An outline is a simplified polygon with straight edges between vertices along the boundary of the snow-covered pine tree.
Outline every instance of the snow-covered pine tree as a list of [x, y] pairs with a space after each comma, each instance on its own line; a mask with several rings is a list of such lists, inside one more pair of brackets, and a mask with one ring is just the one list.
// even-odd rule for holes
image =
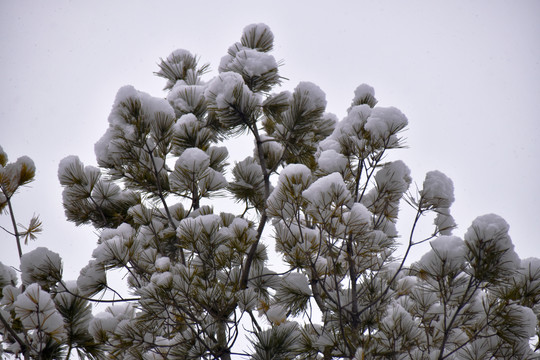
[[[2, 337], [2, 344], [0, 350], [3, 360], [9, 354], [26, 359], [66, 359], [76, 352], [80, 358], [99, 359], [104, 357], [104, 353], [88, 332], [89, 323], [92, 318], [90, 301], [80, 295], [75, 282], [63, 282], [62, 277], [62, 263], [60, 255], [42, 246], [23, 254], [23, 241], [26, 246], [29, 240], [35, 240], [41, 231], [41, 222], [38, 216], [33, 216], [26, 227], [17, 223], [12, 198], [21, 188], [34, 180], [35, 174], [35, 164], [28, 156], [19, 157], [15, 163], [8, 163], [8, 157], [0, 145], [0, 210], [9, 216], [12, 227], [11, 231], [2, 227], [2, 231], [14, 237], [20, 261], [19, 271], [22, 284], [18, 286], [19, 278], [13, 268], [0, 262], [0, 333]], [[9, 244], [4, 242], [3, 247], [7, 248]]]
[[[386, 153], [403, 147], [402, 133], [409, 121], [399, 109], [378, 107], [372, 86], [359, 85], [344, 120], [325, 112], [325, 93], [313, 83], [302, 82], [291, 91], [275, 92], [282, 81], [278, 63], [271, 54], [274, 38], [266, 24], [247, 25], [239, 42], [232, 45], [222, 59], [217, 77], [203, 80], [209, 69], [187, 50], [176, 50], [160, 63], [157, 75], [166, 79], [166, 99], [153, 97], [130, 86], [119, 89], [109, 119], [109, 128], [95, 146], [98, 168], [84, 165], [73, 155], [60, 162], [59, 175], [67, 218], [77, 224], [92, 224], [99, 232], [98, 244], [87, 266], [82, 269], [75, 288], [58, 281], [46, 286], [57, 295], [99, 299], [110, 292], [106, 273], [114, 268], [126, 271], [130, 298], [114, 297], [119, 301], [88, 321], [90, 335], [107, 358], [122, 359], [302, 359], [524, 359], [537, 357], [540, 304], [540, 259], [519, 259], [513, 249], [506, 221], [493, 213], [476, 218], [462, 239], [451, 234], [455, 224], [449, 210], [454, 198], [452, 181], [439, 171], [428, 172], [420, 190], [410, 191], [410, 171], [402, 161], [385, 162]], [[396, 257], [398, 209], [404, 201], [416, 210], [410, 233], [405, 235], [404, 257]], [[241, 134], [251, 137], [254, 151], [244, 159], [229, 166], [226, 139]], [[411, 266], [405, 263], [411, 247], [429, 240], [432, 249]], [[414, 233], [426, 213], [434, 213], [434, 230], [423, 239]], [[219, 196], [225, 196], [243, 205], [238, 213], [225, 212]], [[267, 246], [273, 246], [284, 262], [280, 270], [272, 266], [278, 259], [268, 257]], [[12, 313], [10, 321], [18, 321], [22, 315]]]

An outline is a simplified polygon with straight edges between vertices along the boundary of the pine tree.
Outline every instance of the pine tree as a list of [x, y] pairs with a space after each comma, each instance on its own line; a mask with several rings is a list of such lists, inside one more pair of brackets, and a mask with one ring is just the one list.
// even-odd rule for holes
[[[28, 320], [37, 311], [16, 305], [35, 293], [46, 298], [53, 313], [63, 317], [65, 324], [45, 331], [47, 341], [72, 349], [76, 343], [83, 356], [125, 359], [229, 359], [244, 356], [256, 359], [520, 359], [537, 358], [540, 304], [540, 259], [519, 260], [508, 234], [509, 225], [497, 215], [489, 214], [476, 218], [462, 239], [451, 234], [456, 226], [449, 210], [454, 200], [452, 180], [438, 170], [427, 173], [421, 189], [411, 191], [412, 177], [403, 161], [385, 161], [387, 154], [404, 147], [402, 135], [408, 124], [407, 116], [394, 107], [378, 107], [373, 87], [363, 84], [357, 87], [347, 115], [340, 121], [326, 111], [325, 93], [313, 83], [302, 82], [291, 91], [274, 91], [285, 79], [279, 75], [279, 63], [271, 54], [275, 37], [265, 24], [252, 24], [245, 28], [239, 42], [232, 45], [220, 62], [218, 76], [205, 80], [209, 65], [199, 65], [199, 59], [186, 50], [176, 50], [160, 62], [156, 75], [165, 78], [166, 99], [153, 97], [130, 86], [119, 89], [109, 117], [109, 128], [95, 146], [98, 167], [86, 166], [75, 156], [66, 157], [59, 166], [59, 180], [64, 188], [63, 201], [67, 219], [77, 224], [92, 224], [99, 232], [97, 247], [75, 283], [61, 280], [61, 260], [48, 250], [41, 249], [33, 263], [46, 259], [37, 271], [21, 264], [23, 287], [15, 288], [15, 276], [7, 267], [1, 280], [5, 344], [19, 344], [17, 351], [31, 357]], [[99, 299], [113, 291], [107, 281], [107, 273], [116, 268], [126, 272], [129, 298], [116, 293], [114, 303], [99, 315], [91, 315], [87, 301]], [[227, 139], [240, 135], [252, 138], [253, 153], [232, 165], [228, 163]], [[396, 227], [400, 205], [414, 207], [416, 214], [409, 234], [399, 235]], [[409, 266], [406, 262], [411, 247], [430, 240], [431, 250]], [[429, 213], [434, 215], [434, 230], [418, 242], [417, 225]], [[269, 257], [268, 246], [273, 246], [283, 261], [282, 271], [271, 265], [277, 260]], [[242, 211], [230, 212], [218, 197], [226, 197], [238, 203]], [[398, 240], [405, 239], [405, 256], [397, 257]], [[2, 189], [8, 201], [11, 194], [2, 177]], [[27, 337], [17, 341], [21, 325]], [[85, 340], [73, 341], [73, 333]]]

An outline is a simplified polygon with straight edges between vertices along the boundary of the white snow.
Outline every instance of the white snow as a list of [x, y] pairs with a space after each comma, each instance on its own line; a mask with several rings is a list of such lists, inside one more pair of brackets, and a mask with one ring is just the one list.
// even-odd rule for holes
[[324, 204], [329, 204], [331, 201], [330, 197], [331, 195], [330, 190], [333, 188], [339, 191], [342, 189], [347, 192], [348, 191], [342, 177], [339, 173], [336, 172], [323, 177], [318, 179], [310, 185], [308, 189], [304, 190], [302, 195], [309, 201], [313, 204], [320, 204], [321, 206]]
[[[12, 187], [13, 191], [17, 186], [21, 185], [21, 175], [25, 174], [24, 175], [24, 181], [27, 182], [33, 178], [36, 170], [35, 165], [32, 159], [27, 156], [22, 156], [17, 159], [15, 163], [9, 163], [4, 166], [0, 165], [0, 177], [5, 178], [10, 185], [10, 190]], [[7, 160], [7, 154], [6, 156], [6, 162]], [[6, 191], [8, 188], [5, 187]]]
[[228, 71], [220, 74], [219, 76], [212, 80], [205, 91], [205, 97], [213, 101], [218, 109], [224, 109], [229, 107], [229, 104], [232, 104], [236, 102], [236, 97], [234, 93], [236, 88], [241, 88], [244, 97], [250, 98], [250, 102], [261, 104], [261, 97], [251, 92], [251, 91], [245, 84], [241, 75], [235, 72]]
[[175, 116], [174, 111], [166, 99], [154, 97], [144, 92], [136, 90], [133, 86], [127, 85], [122, 87], [118, 90], [112, 110], [109, 119], [110, 125], [120, 125], [125, 124], [125, 120], [118, 115], [122, 112], [123, 105], [121, 105], [127, 101], [132, 100], [140, 101], [143, 113], [146, 117], [145, 118], [149, 121], [153, 118], [154, 114], [159, 112], [164, 113], [173, 117]]
[[185, 171], [195, 174], [201, 174], [208, 168], [210, 163], [210, 159], [208, 155], [202, 150], [198, 148], [188, 148], [179, 157], [176, 162], [176, 166]]
[[100, 235], [100, 241], [104, 241], [112, 238], [116, 236], [119, 236], [127, 239], [135, 235], [135, 231], [130, 225], [126, 223], [123, 223], [115, 229], [103, 229], [103, 230]]
[[283, 281], [286, 287], [293, 289], [297, 292], [309, 296], [312, 294], [311, 287], [310, 289], [308, 278], [304, 274], [296, 272], [292, 272], [283, 277]]
[[228, 48], [227, 54], [221, 58], [218, 68], [219, 73], [223, 73], [229, 71], [230, 71], [230, 65], [234, 60], [237, 53], [242, 50], [247, 49], [240, 42], [236, 42]]
[[195, 219], [198, 224], [203, 232], [207, 234], [211, 234], [217, 231], [219, 227], [221, 224], [221, 218], [219, 215], [215, 214], [210, 214], [206, 215], [203, 215], [199, 216]]
[[1, 262], [0, 263], [0, 291], [1, 293], [1, 289], [8, 285], [15, 284], [17, 283], [17, 276], [15, 270], [5, 265]]
[[105, 265], [121, 265], [126, 264], [130, 257], [129, 248], [125, 245], [126, 240], [122, 237], [117, 235], [113, 237], [101, 242], [98, 246], [93, 252], [92, 255], [98, 263]]
[[421, 191], [421, 205], [428, 207], [439, 208], [449, 208], [454, 201], [454, 188], [452, 180], [440, 171], [436, 170], [427, 173], [423, 184], [423, 188]]
[[224, 71], [231, 71], [240, 72], [252, 77], [257, 77], [269, 72], [272, 70], [277, 70], [278, 65], [275, 59], [272, 55], [252, 49], [243, 49], [235, 53], [235, 58], [229, 58], [223, 59], [223, 64], [219, 67]]
[[94, 339], [98, 340], [102, 337], [100, 333], [104, 332], [106, 333], [108, 332], [113, 333], [115, 329], [119, 322], [119, 320], [114, 317], [111, 313], [106, 312], [102, 312], [97, 314], [90, 322], [88, 331], [94, 338]]
[[113, 128], [108, 128], [99, 140], [95, 143], [94, 147], [94, 151], [98, 164], [105, 164], [109, 163], [114, 159], [114, 155], [119, 153], [121, 151], [115, 145], [113, 141], [115, 137], [114, 133]]
[[405, 310], [399, 303], [395, 302], [387, 306], [387, 315], [382, 319], [381, 323], [381, 327], [386, 331], [391, 331], [396, 330], [398, 333], [405, 330], [410, 338], [417, 338], [420, 331], [417, 323], [413, 319], [410, 313]]
[[24, 328], [28, 330], [33, 329], [38, 329], [49, 335], [57, 341], [61, 341], [65, 335], [64, 322], [62, 316], [59, 314], [49, 293], [43, 291], [37, 283], [33, 283], [28, 286], [24, 292], [18, 296], [14, 304], [15, 308], [15, 312], [22, 323]]
[[476, 218], [465, 234], [465, 240], [471, 245], [475, 247], [479, 247], [479, 242], [488, 243], [495, 246], [495, 250], [503, 252], [500, 262], [497, 266], [510, 270], [518, 268], [521, 264], [521, 262], [514, 250], [514, 246], [508, 233], [509, 227], [508, 223], [500, 216], [493, 214], [487, 214]]
[[372, 223], [373, 214], [361, 203], [354, 203], [352, 207], [349, 212], [345, 213], [343, 216], [343, 222], [348, 226], [361, 227], [370, 226]]
[[375, 95], [375, 91], [373, 87], [367, 84], [361, 84], [355, 89], [354, 94], [353, 103], [356, 103], [361, 100], [367, 97], [374, 97]]
[[165, 271], [169, 270], [171, 263], [170, 258], [168, 257], [159, 257], [155, 262], [155, 267], [160, 271]]
[[[272, 137], [262, 134], [260, 136], [260, 140], [263, 142], [262, 147], [266, 157], [271, 160], [276, 161], [281, 158], [284, 150], [284, 147]], [[254, 157], [258, 157], [257, 150], [258, 152], [256, 144], [253, 149], [254, 153]], [[255, 145], [257, 140], [254, 140]], [[269, 167], [268, 163], [266, 167]]]
[[263, 23], [255, 23], [253, 24], [247, 25], [243, 30], [243, 37], [248, 37], [249, 39], [252, 35], [254, 39], [258, 39], [262, 37], [263, 36], [268, 37], [271, 42], [273, 43], [274, 36], [269, 26]]
[[317, 220], [322, 221], [326, 221], [326, 217], [332, 213], [334, 207], [338, 207], [342, 205], [350, 206], [352, 201], [352, 197], [343, 180], [342, 175], [336, 172], [320, 178], [319, 178], [306, 189], [302, 194], [305, 199], [310, 203], [308, 209]]
[[351, 144], [349, 146], [354, 145], [358, 152], [357, 156], [364, 156], [362, 152], [366, 146], [365, 132], [364, 127], [373, 110], [368, 105], [364, 104], [362, 105], [357, 105], [350, 108], [347, 115], [340, 121], [336, 124], [332, 134], [326, 139], [319, 144], [320, 150], [333, 149], [340, 153], [342, 144], [341, 143]]
[[39, 247], [28, 252], [21, 257], [21, 277], [23, 284], [28, 285], [36, 282], [43, 286], [46, 285], [50, 285], [56, 283], [57, 279], [54, 277], [60, 277], [62, 270], [62, 262], [59, 254], [52, 251], [44, 247]]
[[512, 317], [519, 318], [514, 322], [519, 324], [519, 329], [527, 339], [536, 335], [536, 327], [538, 323], [538, 319], [536, 315], [532, 309], [528, 307], [523, 306], [516, 304], [509, 304], [507, 309]]
[[303, 97], [307, 99], [305, 107], [306, 111], [312, 111], [319, 108], [326, 108], [327, 103], [325, 94], [322, 89], [318, 86], [311, 82], [300, 82], [294, 90], [294, 93], [299, 94]]
[[443, 270], [442, 268], [444, 265], [444, 272], [455, 271], [459, 270], [465, 261], [466, 249], [465, 243], [461, 238], [454, 236], [440, 236], [430, 242], [431, 250], [422, 256], [418, 263], [422, 268], [427, 270], [430, 274], [434, 272], [439, 275], [438, 270]]
[[152, 274], [151, 278], [151, 282], [160, 287], [167, 287], [171, 285], [173, 278], [172, 274], [168, 271], [164, 271], [166, 272], [156, 272]]
[[336, 128], [339, 134], [340, 133], [351, 135], [360, 134], [372, 113], [372, 108], [365, 104], [353, 106], [349, 109], [346, 117], [340, 122]]
[[115, 141], [121, 141], [118, 137], [119, 135], [126, 139], [133, 139], [136, 134], [134, 125], [126, 120], [132, 118], [126, 113], [132, 103], [140, 103], [141, 111], [141, 115], [140, 119], [150, 125], [154, 121], [158, 113], [164, 114], [173, 119], [175, 118], [175, 113], [172, 107], [167, 100], [163, 98], [153, 97], [148, 94], [137, 90], [130, 84], [119, 89], [114, 102], [108, 119], [109, 123], [109, 127], [101, 138], [95, 145], [94, 150], [99, 164], [106, 164], [110, 163], [114, 160], [118, 160], [121, 155], [121, 150]]
[[451, 235], [453, 230], [456, 226], [455, 220], [450, 213], [450, 210], [447, 208], [439, 208], [436, 210], [437, 214], [434, 220], [434, 224], [441, 235]]
[[185, 134], [192, 133], [194, 130], [199, 128], [199, 121], [195, 115], [191, 113], [189, 113], [181, 116], [173, 126], [173, 131], [181, 136]]
[[58, 177], [61, 184], [65, 186], [75, 185], [82, 186], [89, 195], [94, 185], [100, 177], [101, 173], [99, 169], [93, 166], [85, 166], [80, 160], [78, 156], [69, 155], [60, 161], [58, 171]]
[[167, 58], [167, 62], [172, 63], [180, 64], [184, 61], [182, 60], [188, 58], [193, 58], [193, 56], [191, 52], [185, 49], [176, 49], [169, 54]]
[[324, 172], [328, 174], [335, 172], [343, 173], [347, 167], [348, 163], [347, 159], [344, 155], [339, 153], [332, 149], [328, 149], [321, 152], [321, 153], [317, 161], [319, 168]]
[[258, 297], [258, 293], [254, 290], [256, 289], [250, 288], [249, 287], [245, 289], [240, 291], [238, 295], [239, 307], [242, 310], [250, 311], [254, 309], [259, 304]]
[[295, 196], [300, 196], [302, 191], [307, 188], [311, 180], [311, 172], [309, 168], [302, 164], [288, 164], [280, 173], [277, 184], [271, 193], [267, 201], [269, 209], [275, 214], [281, 214], [282, 216], [289, 217], [293, 216], [294, 210], [292, 205], [289, 200], [291, 195], [286, 191], [288, 190], [293, 192]]
[[318, 150], [322, 153], [324, 151], [328, 150], [332, 150], [338, 153], [341, 151], [341, 146], [337, 140], [333, 139], [332, 134], [331, 136], [321, 141], [319, 144]]
[[372, 109], [371, 115], [364, 126], [365, 130], [369, 132], [373, 143], [387, 143], [387, 145], [395, 145], [398, 140], [395, 138], [391, 138], [391, 136], [395, 136], [395, 134], [406, 127], [408, 123], [407, 117], [398, 109], [393, 107], [383, 108], [385, 107], [376, 107]]
[[311, 176], [311, 172], [308, 167], [302, 164], [288, 164], [280, 173], [278, 183], [284, 183], [293, 178], [300, 179], [302, 183], [309, 183]]
[[98, 263], [96, 260], [90, 260], [88, 264], [80, 270], [80, 274], [77, 280], [77, 287], [83, 295], [88, 296], [92, 295], [103, 288], [103, 286], [107, 284], [106, 273], [103, 265]]
[[378, 188], [390, 192], [400, 193], [404, 193], [408, 188], [413, 179], [410, 176], [410, 171], [403, 161], [398, 160], [391, 162], [387, 163], [376, 173], [375, 178]]
[[[13, 310], [14, 305], [13, 305], [17, 298], [21, 293], [21, 289], [12, 285], [8, 285], [3, 287], [2, 292], [2, 297], [0, 302], [0, 306], [3, 306], [3, 309], [4, 310], [9, 311]], [[2, 309], [0, 309], [1, 312], [2, 310]]]
[[210, 191], [216, 191], [225, 188], [228, 184], [227, 180], [222, 173], [209, 168], [207, 174], [199, 185], [202, 188], [203, 192]]
[[266, 311], [266, 315], [269, 321], [273, 323], [274, 325], [278, 325], [286, 321], [286, 317], [287, 309], [283, 306], [278, 304], [274, 304], [270, 306], [270, 308]]
[[206, 88], [206, 85], [189, 85], [181, 80], [176, 82], [176, 83], [168, 94], [167, 99], [172, 106], [178, 111], [183, 114], [187, 114], [192, 113], [195, 109], [197, 105], [204, 101], [204, 92]]

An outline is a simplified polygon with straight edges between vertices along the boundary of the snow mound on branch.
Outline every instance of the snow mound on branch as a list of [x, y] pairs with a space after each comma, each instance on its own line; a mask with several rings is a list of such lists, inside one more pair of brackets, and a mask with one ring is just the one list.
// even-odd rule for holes
[[188, 148], [179, 157], [176, 162], [176, 166], [186, 171], [193, 173], [198, 174], [202, 172], [208, 168], [210, 163], [210, 159], [208, 155], [202, 150], [198, 148]]
[[157, 259], [156, 258], [155, 265], [156, 269], [160, 270], [161, 271], [165, 271], [169, 270], [170, 266], [171, 266], [171, 262], [169, 257], [161, 257]]
[[124, 123], [124, 119], [118, 118], [119, 112], [123, 104], [131, 100], [140, 101], [144, 115], [152, 116], [156, 113], [164, 113], [173, 117], [175, 116], [174, 110], [166, 99], [154, 97], [144, 92], [136, 90], [132, 85], [126, 85], [119, 89], [116, 95], [115, 101], [113, 105], [113, 109], [109, 118], [109, 122], [112, 124], [116, 124], [117, 122]]
[[57, 310], [49, 293], [43, 291], [37, 283], [33, 283], [28, 286], [24, 293], [20, 294], [14, 304], [17, 316], [21, 321], [23, 326], [26, 330], [35, 329], [42, 331], [52, 337], [55, 341], [59, 342], [63, 340], [65, 336], [65, 331], [63, 318]]
[[535, 336], [536, 332], [536, 326], [538, 322], [537, 316], [531, 308], [523, 306], [516, 304], [509, 304], [507, 310], [512, 317], [517, 318], [515, 321], [516, 324], [520, 324], [518, 329], [524, 338], [529, 338]]
[[263, 23], [255, 23], [246, 26], [243, 30], [242, 41], [245, 46], [249, 45], [247, 40], [252, 38], [255, 42], [259, 42], [264, 39], [264, 43], [271, 47], [274, 40], [274, 36], [269, 26]]
[[329, 149], [321, 152], [321, 153], [317, 161], [320, 169], [324, 172], [329, 174], [335, 172], [340, 172], [340, 173], [344, 172], [347, 166], [348, 162], [347, 158], [344, 155], [337, 152], [333, 149]]
[[308, 189], [304, 190], [302, 194], [314, 207], [325, 207], [331, 204], [334, 197], [336, 195], [346, 203], [352, 198], [346, 186], [342, 177], [339, 173], [336, 172], [320, 178], [310, 185]]
[[184, 82], [180, 80], [181, 81], [177, 81], [167, 96], [167, 100], [182, 114], [187, 114], [191, 113], [196, 110], [197, 105], [201, 104], [204, 100], [204, 92], [206, 88], [206, 85], [189, 85]]
[[56, 283], [61, 278], [62, 268], [62, 262], [59, 254], [51, 251], [44, 247], [39, 247], [25, 254], [21, 258], [21, 278], [25, 286], [36, 282], [44, 287], [48, 287]]
[[497, 264], [491, 264], [502, 270], [516, 270], [521, 264], [519, 257], [514, 250], [514, 246], [508, 233], [509, 229], [508, 223], [501, 217], [495, 214], [487, 214], [476, 218], [465, 234], [465, 239], [475, 254], [482, 251], [489, 246], [491, 254], [479, 254], [482, 260], [486, 255], [499, 254]]
[[302, 179], [308, 180], [311, 176], [311, 172], [308, 167], [302, 164], [289, 164], [282, 170], [279, 176], [279, 182], [281, 183], [286, 182], [287, 178], [298, 177]]
[[107, 282], [105, 270], [104, 266], [100, 264], [95, 260], [90, 260], [88, 264], [82, 269], [76, 283], [79, 290], [85, 296], [90, 296], [95, 294], [100, 291], [106, 286]]
[[410, 176], [410, 170], [404, 162], [400, 160], [397, 160], [386, 164], [376, 173], [375, 178], [377, 185], [379, 189], [383, 189], [388, 192], [399, 193], [405, 193], [413, 179]]
[[235, 103], [237, 98], [236, 89], [241, 88], [244, 95], [248, 95], [252, 97], [260, 104], [261, 100], [259, 96], [251, 92], [245, 83], [241, 75], [235, 72], [228, 71], [222, 73], [210, 83], [205, 91], [204, 96], [210, 99], [215, 99], [215, 106], [220, 109], [228, 108], [230, 105]]
[[176, 49], [169, 54], [166, 61], [173, 62], [180, 64], [179, 60], [186, 58], [193, 58], [193, 56], [191, 52], [185, 49]]
[[447, 271], [459, 270], [459, 267], [465, 262], [466, 248], [464, 241], [460, 238], [455, 236], [440, 236], [430, 242], [431, 250], [422, 256], [418, 263], [422, 268], [427, 270], [429, 273], [434, 272], [444, 266]]
[[311, 82], [300, 82], [294, 90], [294, 92], [302, 95], [306, 100], [304, 109], [307, 111], [311, 111], [322, 108], [324, 109], [327, 105], [326, 96], [322, 89], [318, 86]]
[[12, 268], [5, 265], [1, 262], [0, 263], [0, 292], [5, 286], [10, 285], [15, 285], [17, 282], [17, 277], [16, 273]]
[[364, 104], [355, 106], [349, 109], [347, 116], [341, 121], [337, 125], [331, 138], [338, 138], [340, 134], [349, 136], [353, 135], [360, 134], [371, 114], [373, 110], [367, 105]]
[[449, 208], [454, 201], [454, 188], [452, 180], [440, 171], [435, 170], [427, 173], [423, 185], [423, 190], [421, 191], [422, 205], [429, 207], [440, 208]]
[[362, 226], [368, 226], [372, 224], [372, 219], [373, 215], [363, 204], [359, 203], [354, 203], [350, 211], [344, 214], [343, 217], [344, 224], [348, 226], [353, 226], [357, 227]]
[[283, 278], [284, 285], [290, 289], [294, 289], [295, 291], [308, 296], [312, 294], [311, 287], [310, 289], [308, 278], [304, 274], [298, 273], [290, 273]]
[[372, 109], [371, 115], [364, 126], [365, 130], [369, 132], [374, 143], [384, 142], [388, 142], [387, 146], [391, 146], [397, 143], [397, 139], [392, 137], [407, 126], [408, 120], [404, 114], [399, 109], [392, 107], [385, 108], [381, 107], [376, 107]]
[[366, 98], [375, 96], [375, 91], [373, 87], [367, 84], [361, 84], [355, 89], [354, 94], [353, 103], [357, 103]]
[[277, 304], [272, 304], [266, 313], [268, 320], [274, 324], [274, 325], [278, 325], [285, 322], [287, 318], [287, 310], [284, 306]]
[[434, 220], [434, 223], [436, 227], [438, 232], [442, 235], [451, 235], [453, 230], [456, 226], [455, 220], [450, 213], [449, 208], [439, 208], [436, 210], [437, 214]]
[[125, 264], [130, 258], [136, 250], [136, 243], [132, 243], [132, 239], [135, 234], [135, 230], [127, 223], [123, 223], [117, 229], [105, 229], [100, 236], [98, 247], [93, 251], [92, 255], [100, 265], [112, 265]]
[[251, 77], [260, 76], [274, 69], [277, 69], [277, 63], [274, 57], [268, 54], [260, 52], [256, 50], [250, 49], [245, 49], [236, 53], [236, 55], [231, 64], [227, 66], [232, 69], [238, 68], [242, 69], [245, 73]]

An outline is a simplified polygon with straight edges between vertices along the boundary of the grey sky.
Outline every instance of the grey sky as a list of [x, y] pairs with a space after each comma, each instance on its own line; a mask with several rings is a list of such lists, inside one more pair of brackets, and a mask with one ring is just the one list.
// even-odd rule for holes
[[[165, 57], [176, 48], [184, 48], [200, 56], [202, 62], [209, 62], [213, 70], [207, 79], [217, 74], [218, 62], [231, 44], [239, 40], [243, 27], [251, 23], [264, 22], [270, 26], [275, 36], [274, 57], [285, 60], [280, 73], [289, 79], [282, 87], [292, 90], [299, 81], [313, 81], [327, 93], [328, 110], [343, 118], [357, 84], [368, 83], [374, 87], [381, 106], [396, 106], [408, 116], [410, 126], [406, 135], [409, 149], [394, 152], [390, 159], [403, 159], [411, 169], [414, 181], [421, 186], [426, 171], [438, 169], [454, 180], [456, 201], [452, 211], [460, 227], [454, 234], [461, 236], [476, 216], [492, 212], [506, 218], [518, 254], [522, 257], [539, 256], [540, 215], [537, 210], [540, 199], [540, 148], [537, 139], [540, 129], [540, 1], [390, 1], [386, 2], [348, 1], [320, 1], [226, 2], [162, 1], [158, 2], [128, 1], [71, 2], [1, 1], [0, 6], [0, 144], [13, 161], [21, 155], [29, 155], [37, 165], [37, 181], [13, 199], [18, 222], [26, 223], [34, 213], [40, 214], [46, 230], [31, 247], [45, 246], [63, 256], [68, 279], [76, 278], [78, 270], [89, 260], [96, 238], [91, 227], [77, 228], [64, 220], [60, 188], [56, 175], [59, 160], [68, 155], [78, 155], [86, 165], [95, 165], [93, 146], [108, 126], [107, 119], [117, 90], [128, 83], [154, 96], [163, 96], [164, 80], [153, 75], [160, 57]], [[0, 261], [17, 266], [16, 247], [12, 239], [2, 231]], [[406, 227], [410, 220], [405, 212], [400, 222]], [[1, 216], [0, 225], [8, 226], [7, 216]]]

